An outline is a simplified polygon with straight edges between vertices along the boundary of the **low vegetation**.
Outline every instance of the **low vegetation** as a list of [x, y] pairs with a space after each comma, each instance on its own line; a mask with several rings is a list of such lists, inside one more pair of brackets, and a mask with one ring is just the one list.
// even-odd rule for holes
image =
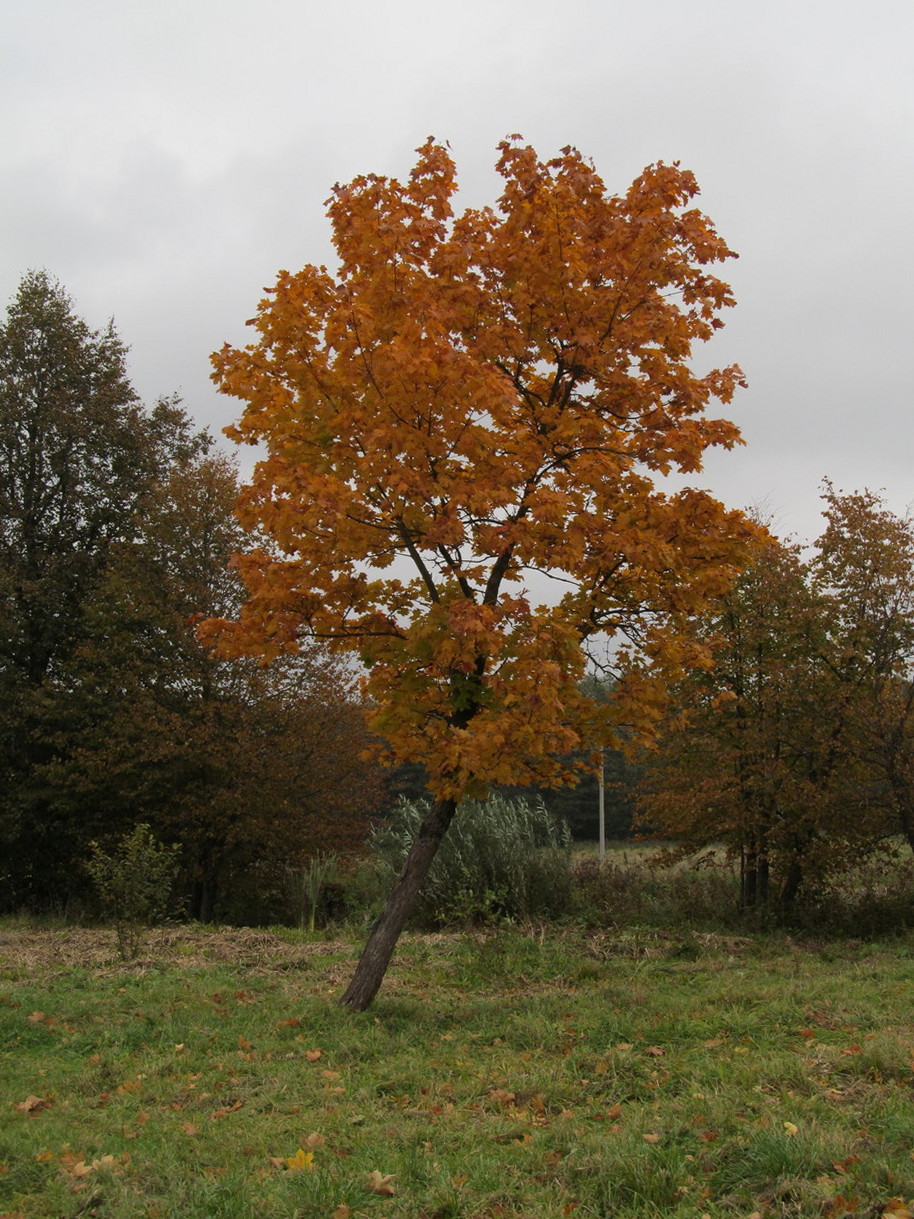
[[[571, 910], [571, 841], [567, 823], [550, 813], [543, 803], [495, 796], [489, 801], [466, 801], [438, 850], [416, 904], [415, 917], [422, 923], [435, 925], [563, 915]], [[395, 809], [390, 819], [376, 830], [369, 844], [374, 855], [389, 867], [388, 885], [400, 870], [428, 809], [427, 803], [403, 801]]]
[[654, 929], [513, 927], [404, 936], [382, 994], [369, 1016], [348, 1015], [337, 1002], [358, 952], [355, 937], [324, 938], [289, 929], [254, 931], [182, 927], [149, 931], [139, 960], [123, 963], [109, 931], [8, 922], [0, 926], [0, 1213], [7, 1219], [222, 1217], [276, 1216], [335, 1219], [542, 1219], [571, 1214], [593, 1217], [910, 1216], [914, 1195], [914, 1139], [910, 1120], [914, 1067], [910, 998], [914, 981], [914, 935], [870, 942]]

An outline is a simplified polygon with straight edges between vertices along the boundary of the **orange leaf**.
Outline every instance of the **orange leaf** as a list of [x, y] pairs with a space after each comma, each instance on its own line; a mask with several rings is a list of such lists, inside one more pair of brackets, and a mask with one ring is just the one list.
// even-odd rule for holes
[[304, 1053], [304, 1057], [310, 1062], [316, 1062], [322, 1057], [323, 1051], [320, 1049], [315, 1048], [315, 1049], [306, 1050]]

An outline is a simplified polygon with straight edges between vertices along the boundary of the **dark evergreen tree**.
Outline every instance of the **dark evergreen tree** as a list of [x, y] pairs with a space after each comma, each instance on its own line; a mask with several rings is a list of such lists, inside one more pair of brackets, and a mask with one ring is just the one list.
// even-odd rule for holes
[[177, 399], [165, 399], [149, 411], [138, 401], [126, 373], [125, 350], [112, 326], [95, 333], [75, 313], [65, 292], [44, 272], [27, 274], [0, 330], [0, 909], [66, 907], [89, 883], [83, 867], [91, 841], [114, 842], [144, 821], [163, 839], [184, 843], [184, 882], [191, 911], [206, 918], [226, 909], [232, 891], [236, 914], [255, 887], [274, 882], [284, 867], [313, 851], [350, 846], [364, 833], [374, 785], [361, 755], [365, 740], [361, 711], [342, 673], [315, 654], [263, 672], [254, 664], [212, 660], [195, 636], [200, 617], [235, 613], [241, 601], [239, 583], [227, 564], [241, 537], [233, 512], [238, 489], [234, 464], [213, 451], [211, 437], [194, 429]]

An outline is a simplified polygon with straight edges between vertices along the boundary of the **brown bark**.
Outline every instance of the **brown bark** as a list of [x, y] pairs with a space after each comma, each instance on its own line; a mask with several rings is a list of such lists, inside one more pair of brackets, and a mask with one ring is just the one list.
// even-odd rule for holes
[[340, 1002], [342, 1006], [354, 1011], [364, 1011], [372, 1002], [383, 980], [398, 939], [412, 910], [435, 855], [455, 814], [457, 806], [454, 800], [438, 800], [433, 805], [421, 825], [408, 853], [401, 873], [392, 888], [385, 907], [374, 926], [360, 958], [352, 979]]

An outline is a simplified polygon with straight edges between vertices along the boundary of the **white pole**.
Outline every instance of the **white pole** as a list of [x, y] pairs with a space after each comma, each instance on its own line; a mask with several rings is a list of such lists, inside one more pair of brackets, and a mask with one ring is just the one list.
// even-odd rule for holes
[[598, 781], [599, 791], [599, 857], [602, 862], [605, 856], [605, 797], [604, 793], [605, 789], [604, 778], [604, 756], [602, 748], [601, 755]]

